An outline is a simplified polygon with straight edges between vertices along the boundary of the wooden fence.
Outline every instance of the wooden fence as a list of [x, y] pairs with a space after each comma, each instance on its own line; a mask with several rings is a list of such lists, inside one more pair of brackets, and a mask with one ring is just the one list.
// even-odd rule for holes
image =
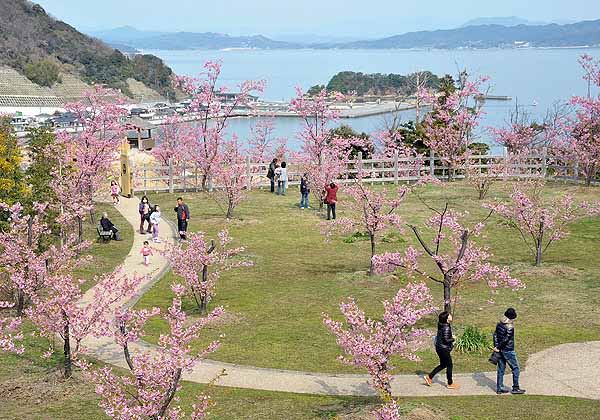
[[[396, 155], [390, 158], [363, 159], [359, 153], [357, 159], [349, 160], [344, 171], [337, 182], [342, 184], [352, 182], [360, 171], [363, 175], [363, 182], [372, 184], [381, 183], [405, 183], [416, 182], [424, 176], [429, 176], [444, 180], [448, 178], [449, 168], [437, 157], [432, 154], [427, 157], [400, 157]], [[470, 171], [506, 179], [511, 178], [530, 179], [551, 178], [565, 182], [582, 183], [577, 166], [551, 163], [544, 150], [541, 154], [527, 156], [516, 162], [504, 155], [471, 155], [467, 162], [459, 168], [453, 170], [453, 179], [464, 179]], [[133, 187], [135, 192], [190, 192], [202, 190], [202, 171], [197, 167], [186, 165], [175, 165], [171, 163], [169, 166], [144, 165], [133, 168]], [[266, 176], [269, 164], [252, 162], [248, 158], [244, 165], [240, 165], [240, 173], [244, 172], [247, 189], [268, 187], [270, 182]], [[292, 161], [288, 163], [288, 186], [299, 185], [302, 172]], [[219, 185], [208, 185], [207, 188], [219, 188]], [[493, 171], [500, 165], [504, 171]]]

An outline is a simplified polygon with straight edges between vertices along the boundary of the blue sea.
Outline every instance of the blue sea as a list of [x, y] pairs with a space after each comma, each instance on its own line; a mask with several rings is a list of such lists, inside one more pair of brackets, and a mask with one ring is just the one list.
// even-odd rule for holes
[[[480, 129], [479, 140], [489, 142], [485, 131], [485, 127], [505, 125], [518, 103], [520, 111], [529, 113], [534, 120], [541, 121], [555, 104], [567, 101], [572, 95], [587, 95], [587, 82], [581, 79], [583, 74], [577, 60], [584, 53], [600, 58], [600, 49], [571, 49], [498, 49], [476, 50], [240, 50], [217, 51], [213, 50], [185, 51], [173, 51], [155, 50], [149, 52], [160, 57], [179, 74], [194, 76], [203, 70], [203, 63], [208, 60], [221, 60], [223, 64], [221, 83], [234, 92], [240, 82], [247, 79], [261, 79], [267, 82], [266, 90], [261, 97], [267, 100], [288, 100], [295, 96], [295, 87], [300, 86], [305, 90], [316, 84], [325, 84], [337, 73], [345, 70], [367, 73], [394, 73], [403, 74], [427, 70], [439, 75], [448, 74], [456, 75], [465, 68], [472, 76], [489, 76], [489, 94], [511, 96], [513, 101], [488, 101], [484, 107], [485, 113]], [[298, 145], [296, 135], [301, 129], [301, 120], [293, 118], [279, 118], [276, 122], [276, 136], [288, 138], [290, 146], [295, 149]], [[382, 128], [384, 124], [383, 115], [363, 118], [340, 120], [339, 124], [348, 124], [357, 131], [371, 133]], [[255, 119], [236, 119], [230, 121], [229, 130], [243, 139], [247, 138]], [[414, 119], [414, 111], [407, 111], [402, 114], [403, 121]]]

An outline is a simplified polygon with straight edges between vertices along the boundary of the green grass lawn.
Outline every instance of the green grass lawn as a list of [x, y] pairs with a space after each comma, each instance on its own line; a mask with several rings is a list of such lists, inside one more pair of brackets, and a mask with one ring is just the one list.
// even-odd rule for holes
[[[298, 209], [299, 193], [291, 188], [286, 197], [274, 196], [265, 191], [253, 191], [236, 212], [236, 220], [227, 221], [213, 200], [207, 194], [183, 194], [191, 210], [190, 231], [206, 231], [211, 236], [224, 227], [229, 229], [235, 243], [246, 247], [246, 255], [255, 262], [255, 266], [225, 273], [217, 285], [217, 295], [210, 306], [224, 305], [228, 313], [223, 322], [211, 328], [197, 347], [223, 333], [223, 345], [211, 358], [228, 362], [264, 367], [325, 372], [361, 372], [338, 362], [339, 348], [322, 323], [323, 311], [339, 318], [338, 303], [347, 296], [354, 296], [367, 313], [376, 316], [382, 312], [381, 301], [390, 298], [407, 280], [403, 274], [369, 278], [365, 274], [369, 261], [369, 246], [367, 242], [344, 243], [341, 237], [326, 244], [316, 225], [320, 220], [318, 211]], [[502, 226], [493, 217], [479, 243], [488, 246], [495, 254], [493, 262], [510, 266], [514, 275], [526, 282], [528, 288], [517, 293], [502, 289], [493, 306], [486, 303], [491, 294], [484, 285], [467, 285], [460, 293], [460, 303], [456, 310], [455, 327], [458, 332], [467, 325], [474, 325], [490, 332], [506, 307], [515, 306], [520, 314], [517, 324], [517, 348], [523, 362], [529, 354], [560, 343], [600, 339], [600, 287], [598, 249], [600, 234], [600, 218], [586, 219], [571, 225], [572, 235], [548, 249], [543, 268], [532, 267], [532, 258], [516, 232]], [[420, 195], [429, 202], [440, 205], [447, 197], [455, 209], [469, 211], [473, 223], [487, 214], [471, 189], [463, 183], [457, 183], [443, 192], [437, 187], [429, 187]], [[169, 274], [142, 298], [137, 307], [167, 307], [172, 295], [168, 285], [178, 278]], [[486, 355], [468, 355], [455, 354], [456, 371], [473, 371], [490, 370]], [[403, 204], [401, 212], [410, 223], [422, 221], [431, 214], [414, 195]], [[423, 363], [397, 361], [398, 373], [411, 373], [429, 370], [437, 361], [434, 352], [427, 350], [422, 353]], [[549, 196], [571, 192], [579, 199], [599, 199], [598, 191], [556, 184], [548, 187]], [[401, 250], [416, 241], [407, 233], [380, 245], [377, 252]], [[164, 216], [174, 220], [173, 206], [177, 195], [159, 194], [150, 196], [150, 200], [161, 205]], [[150, 342], [167, 326], [162, 320], [154, 320], [150, 325]], [[441, 291], [438, 284], [431, 283], [433, 294], [441, 306]], [[506, 197], [506, 193], [497, 186], [490, 196]], [[338, 207], [339, 216], [344, 216], [344, 198], [342, 194]], [[436, 320], [432, 317], [423, 323], [433, 329]], [[196, 310], [189, 300], [184, 307], [189, 313]]]
[[92, 246], [89, 252], [92, 257], [91, 261], [78, 269], [76, 274], [82, 278], [89, 279], [89, 281], [83, 284], [82, 289], [86, 290], [90, 288], [95, 284], [94, 277], [111, 271], [123, 262], [130, 250], [133, 242], [133, 228], [111, 204], [101, 203], [96, 203], [95, 210], [96, 218], [99, 220], [103, 212], [107, 212], [109, 218], [120, 231], [124, 241], [114, 241], [104, 242], [99, 240], [96, 228], [97, 223], [92, 224], [89, 220], [84, 222], [84, 238], [92, 242]]
[[[257, 266], [227, 273], [218, 286], [218, 295], [212, 305], [225, 305], [230, 313], [226, 323], [213, 327], [209, 334], [227, 333], [222, 348], [214, 357], [218, 359], [263, 366], [324, 371], [343, 371], [348, 369], [334, 360], [339, 350], [321, 323], [321, 311], [338, 314], [336, 307], [342, 297], [353, 295], [374, 314], [380, 311], [379, 301], [390, 297], [406, 279], [389, 277], [369, 279], [363, 274], [368, 262], [368, 248], [365, 242], [347, 244], [338, 239], [329, 244], [324, 243], [315, 226], [319, 219], [316, 213], [295, 208], [295, 196], [273, 197], [263, 192], [254, 192], [239, 210], [240, 219], [225, 223], [212, 202], [202, 195], [188, 197], [194, 217], [191, 228], [212, 233], [227, 225], [237, 242], [245, 245]], [[574, 225], [572, 236], [549, 252], [547, 265], [539, 269], [532, 268], [524, 248], [512, 233], [494, 225], [488, 232], [488, 243], [496, 253], [496, 262], [510, 265], [529, 285], [519, 296], [524, 297], [523, 303], [511, 292], [503, 292], [494, 307], [485, 304], [489, 294], [483, 287], [471, 287], [463, 292], [464, 300], [458, 310], [457, 325], [477, 325], [490, 329], [505, 305], [514, 303], [520, 311], [518, 343], [522, 355], [561, 342], [598, 339], [598, 305], [600, 298], [595, 241], [600, 235], [600, 220], [587, 220]], [[78, 371], [70, 381], [62, 381], [56, 368], [60, 363], [60, 357], [44, 360], [40, 358], [49, 342], [27, 336], [28, 352], [22, 356], [0, 354], [0, 420], [94, 420], [107, 418], [100, 408], [92, 386], [82, 380]], [[378, 403], [372, 398], [313, 396], [213, 387], [184, 383], [181, 395], [183, 407], [188, 409], [197, 393], [207, 391], [215, 403], [210, 418], [221, 420], [241, 419], [262, 420], [267, 418], [292, 420], [327, 419], [362, 420]], [[407, 420], [506, 420], [562, 419], [596, 420], [600, 411], [600, 402], [573, 398], [491, 396], [414, 399], [400, 399]], [[133, 231], [111, 206], [106, 206], [111, 218], [124, 234], [125, 242], [94, 243], [91, 252], [96, 258], [81, 274], [87, 277], [114, 269], [129, 251]], [[170, 298], [168, 287], [171, 278], [166, 278], [146, 296], [141, 304], [167, 306]], [[478, 203], [468, 198], [473, 194], [461, 186], [456, 186], [453, 195], [458, 207], [475, 209]], [[477, 357], [457, 356], [460, 370], [476, 370], [489, 367]], [[412, 199], [406, 206], [407, 218], [417, 220], [425, 216]], [[426, 364], [401, 363], [399, 371], [412, 372], [429, 368]], [[173, 196], [162, 195], [156, 197], [168, 216]], [[401, 249], [409, 242], [385, 243], [380, 249]], [[94, 226], [86, 225], [86, 234], [91, 239], [95, 235]], [[152, 325], [155, 336], [164, 325], [159, 322]], [[425, 362], [433, 363], [432, 355], [424, 351]], [[552, 189], [557, 194], [563, 191], [562, 185]], [[186, 309], [193, 311], [192, 302], [186, 302]], [[592, 197], [589, 193], [579, 192], [580, 197]], [[439, 199], [437, 192], [430, 192], [431, 197]]]

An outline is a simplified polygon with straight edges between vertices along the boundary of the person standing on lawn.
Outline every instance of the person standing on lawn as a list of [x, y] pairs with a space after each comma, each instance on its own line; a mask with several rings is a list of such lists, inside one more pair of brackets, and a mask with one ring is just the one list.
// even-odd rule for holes
[[431, 373], [425, 376], [425, 381], [428, 386], [432, 385], [433, 378], [440, 372], [446, 368], [447, 388], [452, 389], [458, 389], [460, 385], [453, 383], [452, 375], [453, 365], [451, 354], [454, 346], [455, 339], [452, 332], [451, 322], [453, 321], [452, 315], [445, 311], [438, 315], [438, 321], [437, 334], [435, 340], [435, 349], [440, 361], [439, 365], [431, 371]]
[[285, 196], [286, 194], [286, 190], [288, 179], [287, 165], [285, 161], [281, 163], [281, 168], [278, 168], [279, 172], [279, 175], [277, 183], [277, 195], [281, 195]]
[[331, 220], [331, 215], [335, 221], [336, 217], [336, 208], [337, 198], [338, 186], [332, 182], [324, 187], [326, 192], [325, 203], [327, 206], [327, 220]]
[[[500, 353], [500, 357], [497, 366], [497, 394], [504, 394], [510, 392], [517, 395], [524, 394], [526, 391], [520, 388], [519, 382], [520, 370], [515, 350], [515, 343], [514, 320], [518, 317], [515, 308], [507, 308], [501, 321], [497, 324], [494, 336], [494, 351]], [[513, 383], [511, 392], [505, 389], [503, 384], [505, 369], [507, 364], [511, 367]]]
[[177, 200], [177, 206], [173, 209], [177, 214], [178, 227], [178, 231], [180, 236], [180, 240], [187, 240], [187, 232], [188, 222], [190, 218], [190, 214], [189, 207], [184, 202], [183, 198], [179, 197]]
[[306, 173], [305, 172], [301, 178], [300, 189], [301, 194], [300, 209], [310, 209], [309, 204], [309, 195], [310, 191], [308, 179], [308, 174]]
[[267, 176], [270, 180], [270, 192], [273, 193], [275, 192], [275, 170], [277, 169], [278, 165], [278, 159], [274, 158], [270, 164], [268, 170]]

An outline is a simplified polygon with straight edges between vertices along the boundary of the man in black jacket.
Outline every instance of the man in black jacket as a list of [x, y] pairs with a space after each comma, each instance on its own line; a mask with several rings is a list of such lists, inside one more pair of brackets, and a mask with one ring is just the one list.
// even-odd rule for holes
[[446, 368], [447, 388], [452, 389], [458, 389], [460, 385], [453, 383], [452, 375], [453, 364], [452, 360], [451, 353], [453, 349], [455, 339], [454, 339], [450, 323], [452, 322], [452, 315], [447, 312], [441, 312], [438, 317], [438, 325], [437, 334], [435, 338], [435, 349], [439, 357], [440, 363], [430, 374], [425, 376], [425, 381], [428, 386], [431, 386], [434, 376]]
[[184, 202], [182, 197], [177, 198], [177, 207], [174, 208], [174, 210], [177, 214], [178, 227], [178, 231], [180, 236], [180, 240], [187, 240], [187, 229], [188, 221], [190, 218], [190, 214], [189, 207]]
[[514, 320], [518, 317], [514, 308], [508, 308], [504, 314], [504, 318], [497, 324], [494, 336], [494, 351], [499, 352], [501, 356], [497, 365], [497, 394], [502, 394], [510, 392], [504, 388], [503, 383], [506, 364], [510, 366], [512, 373], [513, 381], [512, 394], [524, 394], [525, 390], [521, 389], [519, 385], [519, 380], [520, 370], [518, 361], [516, 356], [514, 338]]
[[119, 230], [115, 227], [115, 226], [110, 220], [106, 212], [104, 212], [101, 217], [100, 224], [102, 228], [102, 230], [106, 232], [111, 231], [113, 232], [113, 239], [117, 241], [122, 241]]
[[278, 159], [274, 158], [276, 159], [273, 159], [269, 166], [267, 176], [270, 180], [270, 192], [274, 194], [275, 188], [275, 169], [278, 167], [277, 162], [278, 164]]

